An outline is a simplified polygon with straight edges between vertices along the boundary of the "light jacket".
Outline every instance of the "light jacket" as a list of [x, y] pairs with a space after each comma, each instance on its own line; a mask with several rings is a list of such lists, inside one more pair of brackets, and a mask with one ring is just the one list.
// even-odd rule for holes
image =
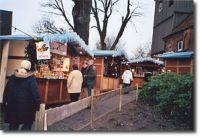
[[130, 84], [133, 79], [132, 72], [129, 70], [125, 70], [122, 76], [123, 83], [126, 84]]
[[83, 79], [82, 73], [78, 70], [74, 70], [71, 72], [70, 73], [68, 77], [67, 82], [68, 93], [80, 93], [81, 91], [81, 90]]

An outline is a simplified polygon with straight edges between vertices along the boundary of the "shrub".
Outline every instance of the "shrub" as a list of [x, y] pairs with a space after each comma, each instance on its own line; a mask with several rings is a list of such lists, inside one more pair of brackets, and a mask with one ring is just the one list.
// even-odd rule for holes
[[145, 83], [143, 88], [140, 93], [139, 97], [139, 101], [140, 100], [144, 102], [155, 106], [158, 112], [166, 118], [173, 119], [176, 121], [183, 121], [189, 123], [191, 123], [193, 119], [193, 98], [192, 100], [193, 94], [193, 76], [189, 75], [181, 75], [173, 73], [165, 73], [157, 76], [151, 77], [150, 81]]

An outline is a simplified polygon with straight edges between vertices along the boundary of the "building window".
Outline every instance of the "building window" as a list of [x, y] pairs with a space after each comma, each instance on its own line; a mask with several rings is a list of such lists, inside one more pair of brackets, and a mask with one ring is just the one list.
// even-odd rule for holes
[[179, 41], [177, 45], [178, 49], [178, 51], [182, 51], [183, 49], [183, 41]]
[[163, 1], [161, 0], [159, 2], [158, 12], [161, 12], [163, 8]]
[[174, 0], [169, 0], [169, 7], [170, 7], [174, 4]]

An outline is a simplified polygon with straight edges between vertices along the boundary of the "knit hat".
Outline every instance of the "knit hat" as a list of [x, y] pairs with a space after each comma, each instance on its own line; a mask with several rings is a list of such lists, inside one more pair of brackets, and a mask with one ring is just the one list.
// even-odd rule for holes
[[29, 70], [31, 69], [31, 62], [27, 60], [23, 60], [21, 63], [21, 68], [23, 68]]

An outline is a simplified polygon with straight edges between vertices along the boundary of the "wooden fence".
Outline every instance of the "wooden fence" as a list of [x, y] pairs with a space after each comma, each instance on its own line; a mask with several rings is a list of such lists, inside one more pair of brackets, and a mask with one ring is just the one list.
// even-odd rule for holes
[[122, 104], [122, 97], [123, 91], [128, 90], [130, 91], [136, 89], [136, 100], [137, 102], [138, 94], [138, 85], [137, 85], [133, 87], [123, 88], [120, 85], [120, 88], [108, 92], [95, 95], [92, 94], [92, 96], [82, 99], [76, 102], [73, 102], [69, 104], [60, 106], [60, 107], [53, 108], [46, 110], [45, 109], [45, 104], [41, 104], [40, 107], [40, 112], [39, 110], [36, 114], [35, 129], [37, 131], [47, 131], [47, 127], [76, 113], [82, 110], [87, 108], [87, 107], [91, 106], [91, 112], [90, 126], [93, 127], [93, 122], [106, 115], [106, 114], [96, 118], [94, 118], [94, 106], [95, 102], [99, 102], [110, 98], [114, 96], [119, 95], [119, 112], [121, 112]]

